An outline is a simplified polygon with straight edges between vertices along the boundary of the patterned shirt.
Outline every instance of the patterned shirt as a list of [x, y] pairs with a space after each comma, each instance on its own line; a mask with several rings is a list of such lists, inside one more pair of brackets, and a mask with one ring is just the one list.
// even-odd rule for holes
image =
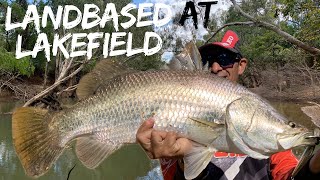
[[[203, 172], [204, 174], [201, 179], [224, 180], [266, 180], [271, 179], [278, 180], [289, 179], [292, 172], [298, 162], [297, 158], [293, 155], [291, 151], [284, 151], [273, 155], [268, 159], [264, 159], [260, 160], [254, 159], [245, 155], [231, 153], [217, 152], [214, 154], [212, 160]], [[171, 159], [161, 159], [161, 165], [163, 174], [165, 180], [184, 179], [183, 171], [177, 167], [177, 160]]]

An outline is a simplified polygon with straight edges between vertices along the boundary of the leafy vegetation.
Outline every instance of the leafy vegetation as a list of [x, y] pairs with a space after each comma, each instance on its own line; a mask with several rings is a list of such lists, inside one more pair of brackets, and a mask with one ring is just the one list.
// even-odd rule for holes
[[[309, 53], [302, 50], [293, 45], [273, 31], [268, 30], [263, 27], [253, 26], [230, 26], [224, 29], [224, 31], [231, 29], [237, 32], [241, 39], [241, 49], [245, 57], [249, 59], [249, 66], [243, 81], [249, 87], [258, 87], [273, 81], [266, 81], [262, 73], [269, 69], [271, 73], [276, 73], [276, 79], [284, 79], [291, 87], [293, 80], [287, 78], [295, 76], [290, 72], [309, 72], [303, 75], [302, 83], [295, 83], [299, 85], [311, 83], [316, 85], [317, 79], [315, 75], [320, 68], [320, 57]], [[5, 31], [4, 26], [7, 6], [11, 6], [14, 13], [12, 18], [14, 22], [21, 22], [25, 14], [29, 1], [23, 0], [0, 0], [0, 72], [5, 73], [18, 74], [22, 77], [27, 76], [37, 76], [43, 77], [45, 82], [47, 78], [53, 82], [62, 79], [61, 75], [68, 76], [79, 67], [83, 65], [83, 69], [81, 69], [80, 76], [92, 68], [96, 61], [101, 59], [102, 55], [102, 48], [99, 48], [89, 62], [84, 63], [83, 57], [72, 60], [73, 67], [63, 74], [64, 67], [71, 60], [65, 59], [61, 54], [56, 57], [51, 57], [52, 61], [48, 63], [45, 57], [44, 53], [39, 53], [35, 59], [30, 57], [16, 60], [14, 56], [18, 33], [23, 36], [22, 50], [32, 50], [38, 36], [32, 23], [25, 30], [17, 29], [9, 31]], [[319, 31], [320, 23], [320, 3], [316, 0], [263, 0], [259, 1], [251, 0], [242, 0], [239, 4], [244, 11], [259, 20], [274, 24], [282, 30], [286, 32], [311, 46], [316, 47], [320, 47], [320, 35]], [[125, 55], [116, 57], [117, 60], [125, 62], [127, 65], [139, 70], [158, 69], [164, 64], [160, 59], [161, 53], [150, 56], [139, 55], [128, 58]], [[208, 39], [218, 28], [224, 24], [235, 22], [242, 22], [249, 21], [241, 15], [232, 5], [229, 11], [225, 12], [222, 17], [210, 17], [208, 28], [209, 34], [203, 38]], [[61, 37], [68, 33], [81, 33], [98, 32], [111, 33], [115, 31], [112, 23], [108, 23], [104, 28], [96, 27], [89, 30], [83, 30], [80, 26], [69, 30], [65, 30], [61, 27], [54, 31], [52, 23], [49, 20], [47, 27], [40, 30], [48, 35], [49, 42], [52, 42], [54, 33], [58, 33]], [[82, 0], [41, 0], [33, 2], [37, 5], [39, 14], [42, 13], [44, 6], [50, 6], [55, 11], [59, 5], [71, 4], [77, 6], [82, 12], [83, 6], [88, 1]], [[133, 26], [128, 29], [119, 29], [120, 32], [133, 32], [133, 48], [141, 48], [145, 31], [155, 31], [151, 26], [140, 28]], [[120, 12], [121, 8], [131, 2], [130, 0], [113, 0], [108, 2], [101, 0], [94, 0], [89, 3], [94, 3], [101, 9], [100, 14], [107, 4], [112, 2], [116, 4], [117, 11]], [[175, 34], [168, 31], [163, 34], [164, 49], [168, 46], [172, 46], [172, 40]], [[79, 76], [75, 76], [62, 84], [63, 89], [78, 83]], [[170, 50], [178, 53], [182, 45], [181, 40], [177, 39], [175, 44], [176, 48]], [[220, 41], [222, 37], [223, 33], [219, 33], [210, 41]], [[180, 17], [178, 13], [172, 22], [176, 24]], [[125, 17], [119, 16], [119, 22], [129, 20]], [[201, 46], [204, 42], [199, 40], [196, 45]], [[130, 11], [136, 16], [137, 10]], [[282, 80], [277, 80], [276, 83], [282, 83]], [[125, 49], [126, 45], [118, 48]], [[278, 88], [278, 84], [273, 86]]]
[[0, 48], [0, 74], [9, 73], [14, 74], [18, 74], [22, 75], [29, 76], [33, 75], [34, 71], [35, 68], [30, 60], [31, 59], [27, 57], [17, 60], [12, 52], [7, 52], [4, 48]]
[[[257, 87], [261, 85], [265, 86], [278, 88], [279, 84], [286, 82], [286, 86], [292, 86], [293, 84], [288, 81], [300, 81], [295, 88], [306, 84], [310, 84], [310, 79], [314, 80], [318, 78], [313, 78], [309, 75], [305, 75], [301, 72], [312, 71], [314, 77], [319, 67], [320, 61], [320, 57], [309, 53], [288, 42], [287, 40], [276, 33], [263, 27], [253, 25], [249, 26], [229, 26], [223, 30], [231, 29], [237, 32], [242, 42], [240, 47], [244, 56], [249, 59], [249, 67], [244, 77], [244, 84], [249, 87]], [[245, 0], [238, 4], [241, 9], [251, 16], [260, 21], [274, 24], [281, 30], [304, 42], [313, 47], [319, 47], [319, 43], [320, 39], [319, 34], [319, 11], [320, 9], [318, 1], [308, 0], [293, 1], [291, 0], [279, 0], [275, 1], [263, 0], [258, 2], [253, 0]], [[232, 6], [223, 16], [224, 24], [238, 22], [245, 22], [249, 20], [244, 17]], [[295, 72], [295, 76], [287, 76]], [[272, 76], [273, 80], [265, 80], [271, 78]], [[274, 73], [276, 76], [269, 75]], [[221, 39], [214, 39], [217, 41]], [[269, 83], [274, 83], [273, 85]]]

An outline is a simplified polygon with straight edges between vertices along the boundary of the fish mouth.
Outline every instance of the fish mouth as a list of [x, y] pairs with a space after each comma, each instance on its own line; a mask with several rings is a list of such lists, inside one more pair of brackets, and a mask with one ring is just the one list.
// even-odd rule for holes
[[278, 141], [278, 142], [283, 149], [290, 149], [299, 146], [312, 146], [316, 145], [318, 140], [317, 139], [311, 132], [305, 132], [305, 133], [287, 134], [281, 134], [277, 135]]

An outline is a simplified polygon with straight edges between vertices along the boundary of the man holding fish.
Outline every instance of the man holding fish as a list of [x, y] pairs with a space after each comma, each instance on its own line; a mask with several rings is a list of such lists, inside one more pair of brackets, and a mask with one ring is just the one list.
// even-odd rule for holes
[[[280, 179], [290, 179], [293, 172], [298, 163], [297, 158], [289, 150], [274, 154], [266, 159], [255, 159], [246, 155], [233, 153], [215, 152], [209, 164], [196, 179]], [[138, 141], [145, 150], [150, 158], [167, 158], [160, 160], [165, 180], [174, 179], [184, 179], [184, 164], [181, 158], [185, 156], [191, 149], [193, 145], [189, 139], [177, 136], [177, 133], [158, 130], [153, 129], [155, 119], [149, 119], [140, 126], [136, 136]], [[203, 63], [207, 63], [212, 73], [230, 80], [236, 82], [245, 69], [247, 64], [248, 60], [242, 56], [237, 46], [239, 41], [237, 34], [229, 30], [225, 35], [222, 42], [216, 42], [205, 45], [199, 48]], [[320, 179], [320, 150], [314, 154], [310, 160], [305, 163], [294, 179]], [[292, 122], [290, 122], [292, 126], [296, 125]]]
[[[302, 177], [310, 179], [320, 175], [312, 175], [320, 171], [319, 154], [315, 155], [309, 163], [309, 157], [318, 141], [319, 133], [315, 131], [302, 127], [290, 121], [280, 114], [265, 100], [235, 82], [245, 69], [247, 61], [234, 47], [238, 39], [234, 32], [229, 31], [223, 41], [201, 47], [202, 59], [196, 46], [192, 43], [188, 43], [183, 51], [169, 64], [170, 70], [148, 71], [136, 71], [110, 59], [103, 59], [96, 64], [95, 68], [81, 79], [77, 87], [77, 97], [81, 100], [71, 107], [55, 112], [45, 109], [34, 107], [22, 107], [15, 110], [12, 116], [12, 137], [15, 150], [27, 175], [33, 177], [38, 177], [43, 175], [48, 171], [70, 143], [76, 141], [75, 150], [77, 156], [84, 166], [91, 169], [98, 167], [103, 161], [126, 144], [140, 142], [152, 158], [175, 157], [183, 157], [182, 170], [175, 168], [171, 171], [176, 164], [166, 160], [165, 178], [170, 177], [166, 171], [172, 172], [171, 177], [193, 179], [199, 176], [215, 179], [268, 179], [270, 172], [274, 179], [281, 179], [288, 178], [297, 161], [289, 151], [285, 151], [293, 148], [306, 146], [306, 150], [293, 174], [306, 164], [305, 169], [300, 170]], [[312, 107], [301, 109], [314, 120], [319, 120], [320, 104], [315, 112]], [[212, 73], [203, 67], [201, 59], [208, 62]], [[142, 123], [151, 116], [155, 120]], [[219, 51], [210, 50], [211, 46], [219, 48]], [[216, 158], [212, 158], [213, 153]]]

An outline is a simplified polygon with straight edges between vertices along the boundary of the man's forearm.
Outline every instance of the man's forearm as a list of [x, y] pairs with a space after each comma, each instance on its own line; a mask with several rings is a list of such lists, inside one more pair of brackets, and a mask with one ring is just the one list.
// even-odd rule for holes
[[320, 174], [320, 150], [318, 150], [318, 151], [311, 159], [309, 163], [310, 172], [314, 174]]
[[320, 150], [319, 150], [298, 173], [295, 177], [294, 179], [297, 180], [319, 180], [320, 178]]

